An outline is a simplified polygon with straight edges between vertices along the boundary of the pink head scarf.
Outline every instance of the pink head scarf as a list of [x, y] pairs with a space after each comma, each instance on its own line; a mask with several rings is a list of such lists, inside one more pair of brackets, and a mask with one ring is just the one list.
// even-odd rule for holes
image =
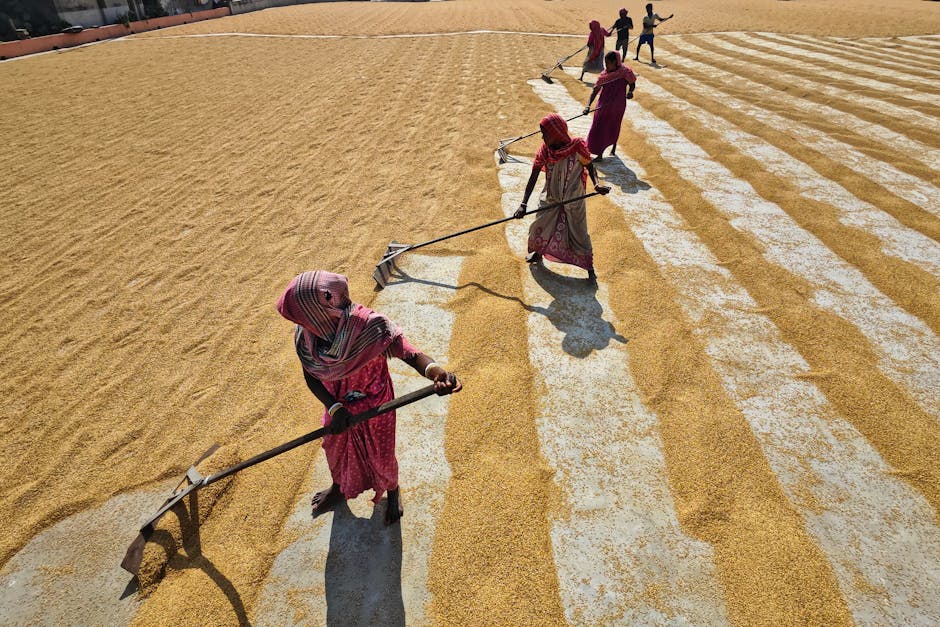
[[[540, 126], [547, 136], [547, 141], [543, 143], [536, 155], [533, 166], [544, 169], [546, 165], [557, 162], [576, 152], [587, 160], [591, 160], [591, 154], [584, 140], [579, 137], [571, 138], [566, 121], [557, 113], [551, 113], [543, 118], [540, 122]], [[586, 180], [587, 172], [582, 170], [582, 182]], [[555, 148], [550, 147], [551, 143], [562, 144]]]
[[620, 79], [624, 79], [629, 83], [636, 83], [636, 78], [635, 73], [629, 68], [622, 63], [621, 56], [617, 50], [612, 53], [616, 55], [617, 63], [617, 68], [612, 72], [607, 70], [605, 64], [605, 69], [598, 77], [595, 83], [595, 87], [600, 87], [606, 84]]
[[592, 20], [589, 25], [590, 27], [590, 32], [587, 43], [591, 48], [591, 55], [588, 59], [594, 61], [604, 48], [605, 41], [605, 37], [611, 35], [600, 24], [597, 20]]
[[348, 283], [345, 276], [324, 271], [307, 271], [292, 280], [278, 301], [276, 307], [283, 317], [297, 324], [295, 335], [295, 346], [305, 371], [320, 380], [333, 381], [344, 378], [382, 353], [403, 331], [386, 317], [351, 301], [348, 294]]

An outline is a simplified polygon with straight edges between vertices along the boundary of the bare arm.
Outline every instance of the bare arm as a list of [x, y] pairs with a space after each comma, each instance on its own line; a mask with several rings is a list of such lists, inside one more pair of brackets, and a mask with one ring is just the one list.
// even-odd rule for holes
[[592, 104], [600, 90], [600, 86], [595, 86], [592, 91], [587, 104], [583, 111], [583, 114], [586, 115], [590, 110]]
[[322, 382], [312, 376], [305, 370], [303, 370], [304, 378], [308, 387], [315, 397], [323, 403], [327, 409], [336, 403], [337, 399], [328, 392]]
[[462, 388], [462, 384], [453, 373], [448, 372], [440, 366], [429, 356], [423, 353], [419, 353], [412, 358], [403, 360], [420, 374], [430, 380], [434, 381], [435, 389], [438, 395], [442, 395], [459, 392]]
[[533, 165], [533, 167], [525, 189], [522, 202], [514, 214], [514, 217], [518, 218], [522, 218], [526, 210], [528, 200], [536, 184], [541, 168]]
[[328, 426], [330, 433], [337, 434], [346, 429], [348, 425], [348, 419], [353, 415], [342, 404], [340, 400], [335, 398], [325, 387], [322, 382], [311, 375], [305, 370], [303, 370], [304, 379], [309, 389], [324, 406], [330, 414], [331, 418], [330, 422]]
[[610, 191], [610, 187], [599, 184], [595, 167], [593, 162], [589, 162], [585, 167], [594, 186], [595, 191], [603, 195], [605, 195]]

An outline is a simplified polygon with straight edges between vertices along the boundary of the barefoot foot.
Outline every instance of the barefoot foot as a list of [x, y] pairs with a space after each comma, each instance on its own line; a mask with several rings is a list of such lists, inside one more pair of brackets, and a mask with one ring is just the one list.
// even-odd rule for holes
[[387, 493], [387, 503], [385, 515], [385, 525], [390, 526], [398, 522], [402, 517], [404, 512], [400, 494], [400, 489], [396, 489]]
[[311, 501], [312, 509], [312, 517], [315, 518], [333, 509], [339, 503], [343, 500], [344, 496], [338, 484], [334, 483], [331, 487], [315, 494]]

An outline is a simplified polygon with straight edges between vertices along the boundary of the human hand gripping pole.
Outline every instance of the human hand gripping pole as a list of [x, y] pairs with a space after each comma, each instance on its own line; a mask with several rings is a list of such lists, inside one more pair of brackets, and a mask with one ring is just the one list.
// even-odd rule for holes
[[[388, 284], [395, 263], [398, 257], [407, 252], [475, 231], [497, 225], [515, 219], [515, 215], [490, 222], [414, 245], [401, 244], [393, 241], [389, 244], [385, 253], [380, 261], [375, 267], [373, 277], [377, 285], [376, 289], [381, 290]], [[558, 207], [585, 199], [605, 192], [596, 191], [560, 202], [540, 207], [524, 213], [526, 215]]]
[[[190, 467], [178, 486], [157, 512], [140, 527], [138, 535], [128, 548], [120, 566], [132, 574], [138, 575], [146, 542], [154, 530], [156, 522], [183, 500], [189, 494], [247, 468], [334, 432], [330, 427], [322, 427], [211, 475], [203, 477], [195, 467], [216, 450], [219, 445], [214, 445]], [[408, 405], [433, 395], [444, 395], [459, 391], [463, 387], [458, 385], [448, 390], [435, 383], [382, 404], [359, 414], [347, 416], [345, 428], [368, 420], [374, 417]], [[184, 482], [188, 482], [188, 486], [182, 487]]]

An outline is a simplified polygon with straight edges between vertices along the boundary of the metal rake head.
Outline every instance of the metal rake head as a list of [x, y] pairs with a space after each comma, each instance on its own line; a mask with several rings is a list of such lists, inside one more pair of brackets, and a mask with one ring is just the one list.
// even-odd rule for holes
[[375, 268], [373, 276], [379, 290], [384, 289], [387, 285], [392, 274], [397, 256], [411, 248], [411, 245], [398, 243], [393, 241], [389, 244], [385, 253]]

